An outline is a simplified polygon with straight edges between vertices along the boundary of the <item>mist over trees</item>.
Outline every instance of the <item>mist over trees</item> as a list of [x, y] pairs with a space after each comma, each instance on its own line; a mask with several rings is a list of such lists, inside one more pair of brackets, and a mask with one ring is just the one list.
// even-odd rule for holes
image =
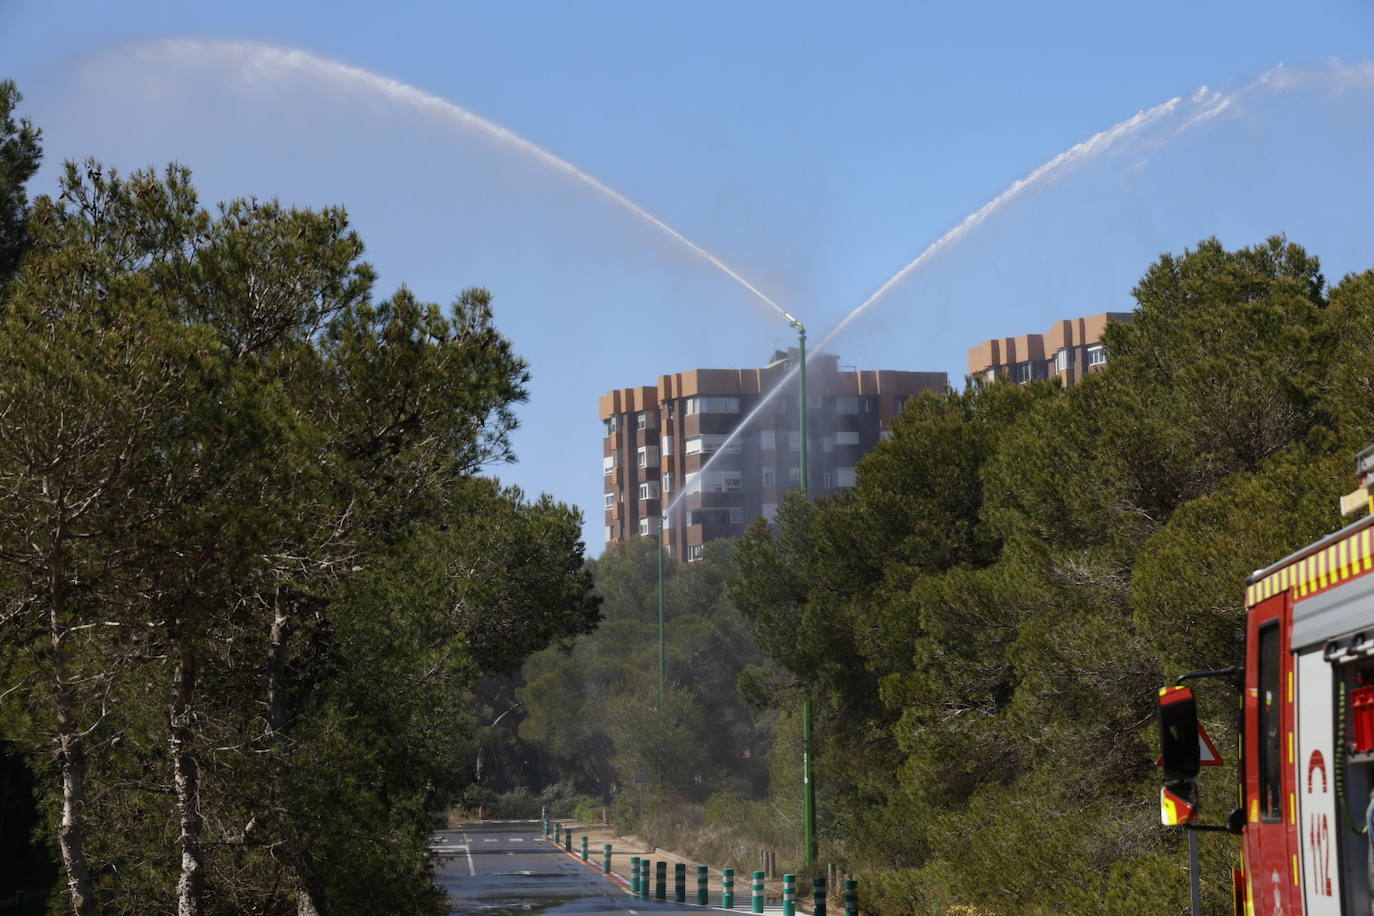
[[37, 162], [37, 132], [10, 116], [18, 93], [0, 84], [0, 267], [0, 449], [0, 728], [8, 755], [26, 760], [42, 826], [65, 878], [53, 906], [76, 913], [437, 913], [447, 909], [432, 878], [426, 835], [471, 776], [453, 762], [471, 753], [476, 691], [484, 675], [512, 670], [529, 651], [592, 629], [599, 613], [582, 557], [579, 512], [546, 497], [532, 501], [480, 473], [508, 458], [514, 406], [524, 399], [528, 368], [496, 329], [487, 292], [469, 289], [444, 308], [402, 290], [375, 301], [372, 272], [342, 209], [300, 210], [251, 199], [202, 208], [185, 167], [120, 175], [94, 161], [67, 164], [56, 195], [27, 204], [23, 186]]

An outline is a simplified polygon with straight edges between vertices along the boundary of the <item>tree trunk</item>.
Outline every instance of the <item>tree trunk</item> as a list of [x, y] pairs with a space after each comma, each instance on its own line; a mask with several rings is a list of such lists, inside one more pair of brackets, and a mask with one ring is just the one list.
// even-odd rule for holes
[[201, 916], [203, 909], [204, 868], [201, 841], [203, 822], [199, 801], [199, 779], [198, 762], [194, 747], [193, 711], [196, 671], [194, 654], [179, 623], [174, 625], [173, 644], [178, 649], [172, 702], [169, 709], [169, 720], [175, 790], [180, 821], [179, 846], [181, 854], [181, 871], [177, 886], [177, 916]]
[[59, 555], [51, 561], [49, 568], [50, 635], [53, 654], [52, 662], [56, 693], [56, 709], [58, 724], [57, 744], [62, 783], [62, 812], [58, 834], [73, 912], [77, 916], [95, 916], [99, 911], [84, 850], [84, 783], [86, 771], [86, 754], [78, 723], [77, 696], [67, 680], [67, 650], [63, 642], [67, 632], [66, 622], [67, 585], [64, 565]]
[[[290, 810], [285, 804], [286, 787], [283, 772], [290, 728], [287, 705], [286, 676], [289, 631], [292, 620], [287, 609], [290, 599], [284, 599], [279, 592], [274, 602], [275, 612], [269, 635], [269, 649], [267, 663], [267, 719], [274, 751], [275, 763], [272, 779], [272, 806], [275, 811]], [[289, 846], [296, 847], [291, 869], [294, 879], [297, 916], [320, 916], [321, 910], [316, 898], [322, 897], [322, 890], [312, 888], [317, 882], [313, 873], [313, 860], [308, 851], [292, 841]]]

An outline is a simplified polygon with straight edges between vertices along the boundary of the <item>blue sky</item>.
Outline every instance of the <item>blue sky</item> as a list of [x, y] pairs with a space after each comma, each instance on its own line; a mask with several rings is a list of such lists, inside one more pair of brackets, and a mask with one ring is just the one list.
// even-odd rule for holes
[[247, 195], [347, 207], [381, 275], [380, 295], [404, 282], [427, 298], [446, 302], [467, 285], [493, 290], [498, 323], [530, 361], [534, 378], [515, 441], [520, 462], [495, 472], [533, 494], [544, 490], [584, 508], [589, 550], [602, 549], [599, 394], [694, 366], [754, 366], [792, 339], [783, 321], [740, 286], [623, 205], [440, 104], [439, 98], [539, 146], [634, 201], [738, 271], [821, 337], [912, 260], [1019, 180], [1037, 176], [936, 249], [833, 340], [843, 365], [963, 372], [965, 349], [983, 338], [1042, 330], [1058, 318], [1131, 307], [1130, 287], [1154, 258], [1214, 234], [1236, 247], [1282, 232], [1322, 257], [1330, 278], [1374, 265], [1374, 2], [991, 3], [456, 3], [193, 3], [0, 0], [0, 74], [19, 81], [26, 112], [45, 130], [48, 163], [30, 190], [47, 192], [61, 159], [94, 156], [125, 170], [175, 159], [191, 166], [207, 202]]

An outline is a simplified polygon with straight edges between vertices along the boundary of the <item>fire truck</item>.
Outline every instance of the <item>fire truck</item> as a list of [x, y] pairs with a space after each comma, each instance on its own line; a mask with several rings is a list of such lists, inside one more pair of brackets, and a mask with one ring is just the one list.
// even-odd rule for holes
[[[1238, 668], [1186, 673], [1159, 694], [1159, 723], [1164, 784], [1161, 794], [1162, 823], [1198, 830], [1226, 830], [1240, 836], [1240, 863], [1232, 873], [1236, 915], [1244, 916], [1371, 916], [1371, 789], [1374, 785], [1374, 500], [1374, 449], [1371, 445], [1355, 459], [1360, 488], [1341, 499], [1343, 512], [1370, 510], [1356, 522], [1251, 575], [1247, 580], [1244, 664]], [[1238, 804], [1224, 825], [1200, 824], [1196, 781], [1206, 749], [1191, 688], [1185, 682], [1200, 678], [1220, 678], [1239, 688]], [[1196, 832], [1190, 838], [1196, 875]]]

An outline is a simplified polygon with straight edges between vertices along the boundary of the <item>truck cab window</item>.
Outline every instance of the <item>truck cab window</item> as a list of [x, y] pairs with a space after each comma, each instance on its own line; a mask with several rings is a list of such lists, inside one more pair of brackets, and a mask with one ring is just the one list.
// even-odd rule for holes
[[1272, 822], [1282, 820], [1281, 751], [1281, 633], [1277, 621], [1262, 626], [1259, 634], [1258, 711], [1258, 739], [1259, 805], [1262, 820]]

